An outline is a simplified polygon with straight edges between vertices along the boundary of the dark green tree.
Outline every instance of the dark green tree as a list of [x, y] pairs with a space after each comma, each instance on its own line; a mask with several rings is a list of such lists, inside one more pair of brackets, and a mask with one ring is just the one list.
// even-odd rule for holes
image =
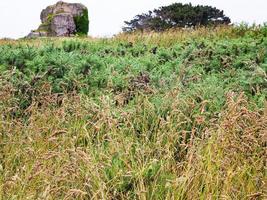
[[125, 21], [126, 26], [122, 28], [124, 32], [131, 32], [137, 30], [145, 31], [143, 30], [161, 31], [172, 28], [182, 27], [182, 28], [186, 27], [207, 26], [211, 25], [230, 24], [231, 22], [230, 18], [224, 15], [224, 11], [218, 9], [214, 7], [208, 6], [203, 6], [199, 5], [194, 7], [191, 3], [187, 4], [175, 3], [168, 6], [161, 7], [152, 11], [139, 15], [135, 16], [133, 20], [129, 21]]

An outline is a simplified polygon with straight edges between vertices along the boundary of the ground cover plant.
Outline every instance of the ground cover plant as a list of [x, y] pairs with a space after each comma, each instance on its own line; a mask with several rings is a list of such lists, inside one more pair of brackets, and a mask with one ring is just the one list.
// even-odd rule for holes
[[266, 99], [267, 93], [267, 26], [248, 27], [243, 25], [235, 27], [200, 28], [196, 30], [172, 30], [162, 33], [144, 33], [122, 34], [110, 39], [66, 38], [54, 38], [13, 41], [1, 40], [0, 46], [0, 199], [266, 199], [266, 153], [267, 119]]

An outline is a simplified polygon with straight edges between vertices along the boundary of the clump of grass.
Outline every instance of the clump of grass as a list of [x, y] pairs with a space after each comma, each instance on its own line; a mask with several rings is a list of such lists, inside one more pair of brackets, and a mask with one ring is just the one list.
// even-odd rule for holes
[[266, 126], [267, 119], [266, 112], [262, 111], [258, 112], [251, 111], [247, 109], [248, 104], [243, 95], [237, 95], [232, 93], [227, 96], [227, 104], [218, 121], [213, 128], [211, 128], [205, 132], [208, 138], [200, 142], [196, 140], [189, 152], [186, 166], [183, 172], [183, 184], [179, 186], [179, 190], [185, 195], [184, 197], [191, 199], [200, 199], [198, 198], [209, 199], [223, 198], [230, 199], [264, 199], [266, 196], [265, 189], [266, 185], [265, 181], [265, 140], [267, 127]]

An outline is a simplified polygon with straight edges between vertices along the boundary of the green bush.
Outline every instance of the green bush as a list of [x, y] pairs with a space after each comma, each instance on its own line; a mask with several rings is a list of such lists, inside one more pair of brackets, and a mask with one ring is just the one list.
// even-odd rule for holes
[[87, 35], [89, 30], [89, 25], [88, 10], [86, 9], [82, 12], [84, 13], [80, 16], [74, 17], [74, 19], [76, 27], [77, 33], [79, 35]]

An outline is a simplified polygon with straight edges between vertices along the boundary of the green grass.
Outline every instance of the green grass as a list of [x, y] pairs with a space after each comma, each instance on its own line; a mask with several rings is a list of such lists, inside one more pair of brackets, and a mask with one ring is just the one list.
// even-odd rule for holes
[[267, 27], [247, 27], [243, 25], [238, 27], [222, 27], [211, 30], [203, 28], [194, 31], [176, 30], [163, 33], [140, 33], [119, 35], [111, 39], [98, 39], [74, 38], [8, 41], [0, 41], [0, 199], [266, 199], [266, 141], [267, 119], [266, 101], [267, 91]]

